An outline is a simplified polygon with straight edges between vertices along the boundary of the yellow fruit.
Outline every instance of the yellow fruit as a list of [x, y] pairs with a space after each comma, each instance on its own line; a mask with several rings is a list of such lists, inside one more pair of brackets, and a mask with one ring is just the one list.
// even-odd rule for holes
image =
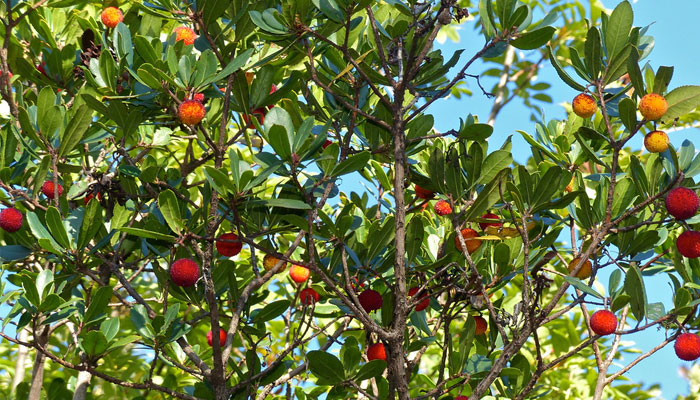
[[572, 102], [572, 106], [574, 113], [580, 117], [585, 118], [589, 118], [595, 114], [597, 110], [597, 105], [595, 99], [591, 96], [585, 93], [581, 93], [574, 98]]
[[666, 112], [668, 108], [667, 100], [662, 96], [655, 93], [651, 93], [643, 96], [639, 103], [639, 110], [642, 115], [644, 119], [652, 121], [660, 119]]
[[[586, 260], [583, 264], [578, 272], [575, 276], [580, 279], [586, 279], [590, 277], [592, 273], [592, 264], [590, 260]], [[582, 257], [576, 257], [568, 264], [568, 269], [570, 273], [574, 271], [574, 269], [578, 264]]]
[[[275, 266], [280, 260], [275, 257], [268, 254], [263, 258], [263, 266], [265, 270], [265, 271], [269, 271], [273, 269]], [[287, 262], [283, 262], [283, 266], [278, 272], [278, 273], [285, 270], [287, 266]]]
[[663, 152], [667, 150], [669, 146], [669, 140], [668, 136], [664, 131], [654, 130], [646, 135], [644, 139], [644, 145], [647, 150], [652, 153], [658, 153]]

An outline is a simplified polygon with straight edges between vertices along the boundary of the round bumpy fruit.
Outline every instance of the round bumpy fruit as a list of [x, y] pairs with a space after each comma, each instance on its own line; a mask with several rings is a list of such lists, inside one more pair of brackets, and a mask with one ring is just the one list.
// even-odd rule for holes
[[[46, 197], [50, 199], [54, 199], [55, 191], [56, 188], [53, 182], [54, 181], [45, 181], [41, 188], [41, 191]], [[62, 194], [63, 192], [63, 188], [59, 183], [57, 189], [58, 194], [59, 198]]]
[[[578, 272], [575, 276], [580, 279], [586, 279], [590, 277], [592, 273], [592, 264], [590, 260], [586, 260], [581, 267]], [[570, 273], [574, 271], [574, 269], [578, 264], [582, 257], [576, 257], [570, 262], [568, 266], [568, 270]]]
[[592, 315], [590, 319], [590, 326], [593, 331], [598, 335], [602, 336], [607, 335], [614, 333], [617, 327], [618, 322], [616, 316], [611, 312], [607, 310], [599, 310]]
[[202, 93], [195, 93], [192, 97], [192, 99], [197, 101], [202, 102], [204, 101], [204, 94]]
[[290, 269], [289, 273], [290, 277], [294, 282], [299, 283], [303, 283], [309, 278], [310, 274], [310, 270], [304, 266], [293, 264]]
[[195, 285], [200, 275], [200, 270], [198, 264], [194, 261], [190, 259], [179, 259], [172, 264], [169, 270], [170, 277], [175, 285], [183, 287], [189, 287]]
[[[265, 271], [269, 271], [273, 269], [275, 266], [280, 260], [277, 258], [269, 254], [267, 254], [263, 259], [263, 266], [265, 270]], [[287, 263], [285, 262], [284, 262], [282, 267], [278, 272], [284, 271], [287, 267]]]
[[107, 7], [102, 11], [101, 16], [101, 20], [106, 27], [111, 28], [115, 28], [119, 23], [123, 21], [123, 15], [122, 11], [115, 7]]
[[305, 288], [307, 289], [303, 289], [300, 293], [300, 300], [303, 305], [309, 305], [309, 304], [318, 302], [320, 299], [320, 295], [312, 288]]
[[206, 111], [204, 106], [200, 101], [189, 99], [191, 100], [186, 100], [181, 103], [178, 109], [178, 116], [181, 122], [188, 125], [195, 125], [201, 122], [205, 115]]
[[[425, 309], [429, 306], [430, 302], [430, 297], [426, 294], [422, 293], [420, 296], [420, 300], [419, 303], [414, 307], [415, 311], [421, 311]], [[418, 292], [419, 288], [417, 287], [414, 287], [410, 289], [409, 288], [408, 295], [412, 297]]]
[[476, 325], [475, 330], [475, 335], [481, 335], [485, 333], [487, 329], [488, 325], [486, 320], [481, 316], [478, 315], [473, 317]]
[[380, 343], [376, 343], [368, 347], [367, 353], [367, 357], [369, 361], [378, 360], [382, 360], [386, 361], [386, 354], [384, 344]]
[[572, 108], [575, 114], [580, 117], [585, 118], [589, 118], [595, 114], [597, 110], [597, 105], [595, 99], [591, 96], [585, 93], [581, 93], [574, 98], [572, 102]]
[[493, 220], [496, 222], [481, 222], [480, 221], [479, 226], [482, 231], [486, 229], [487, 227], [492, 226], [497, 228], [501, 228], [502, 224], [499, 219], [499, 216], [493, 213], [488, 213], [483, 215], [479, 218], [489, 220]]
[[433, 198], [435, 193], [429, 190], [423, 188], [416, 184], [414, 186], [415, 193], [417, 197], [425, 200]]
[[216, 248], [219, 254], [227, 257], [231, 257], [239, 254], [242, 248], [242, 243], [239, 239], [237, 235], [233, 233], [227, 233], [220, 235], [216, 242]]
[[370, 289], [362, 292], [358, 297], [360, 304], [364, 310], [368, 313], [372, 311], [380, 309], [382, 307], [383, 301], [381, 294], [374, 290]]
[[176, 41], [183, 41], [185, 45], [192, 45], [197, 38], [197, 36], [191, 28], [183, 26], [181, 26], [174, 29], [174, 31], [176, 34]]
[[685, 231], [679, 235], [676, 241], [676, 246], [680, 254], [688, 258], [696, 258], [700, 257], [700, 232], [696, 231]]
[[671, 215], [675, 218], [681, 220], [685, 220], [694, 216], [697, 212], [700, 205], [700, 200], [695, 191], [684, 187], [678, 187], [670, 190], [665, 199], [665, 205], [668, 212]]
[[687, 361], [692, 361], [700, 358], [700, 338], [698, 335], [691, 333], [683, 333], [676, 338], [674, 345], [674, 349], [677, 356], [681, 359]]
[[443, 216], [448, 215], [452, 213], [452, 209], [448, 201], [443, 200], [439, 200], [434, 206], [434, 209], [437, 215]]
[[[223, 329], [219, 329], [219, 343], [222, 348], [225, 345], [227, 333]], [[213, 334], [211, 330], [206, 334], [207, 342], [210, 347], [213, 346]]]
[[643, 117], [647, 120], [651, 121], [660, 119], [666, 113], [668, 106], [666, 99], [662, 96], [655, 93], [651, 93], [643, 96], [639, 103], [639, 110]]
[[23, 217], [22, 213], [18, 210], [14, 208], [4, 208], [0, 213], [0, 228], [10, 233], [14, 233], [20, 229], [22, 225]]
[[[478, 249], [482, 245], [480, 240], [469, 239], [474, 238], [480, 235], [474, 230], [470, 228], [466, 228], [461, 230], [461, 235], [465, 242], [466, 248], [467, 253], [471, 254]], [[458, 236], [456, 234], [455, 239], [455, 246], [462, 251], [465, 251], [462, 247]]]
[[669, 136], [663, 131], [655, 130], [648, 133], [644, 138], [644, 145], [647, 150], [651, 153], [658, 153], [663, 152], [667, 150], [669, 146]]

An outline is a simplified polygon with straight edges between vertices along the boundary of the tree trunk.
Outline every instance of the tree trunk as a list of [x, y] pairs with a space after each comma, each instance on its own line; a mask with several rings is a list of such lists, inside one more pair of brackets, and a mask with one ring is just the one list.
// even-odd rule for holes
[[86, 398], [87, 390], [89, 386], [91, 379], [92, 375], [87, 371], [80, 371], [78, 375], [76, 387], [74, 393], [72, 400], [85, 400]]
[[[24, 380], [26, 367], [25, 365], [29, 349], [28, 347], [22, 346], [20, 345], [18, 350], [16, 362], [15, 367], [15, 371], [11, 385], [11, 392], [14, 392], [17, 386]], [[28, 332], [25, 328], [19, 332], [19, 340], [23, 342], [27, 342], [28, 338]]]
[[[33, 367], [31, 385], [28, 400], [40, 400], [43, 381], [43, 376], [46, 357], [43, 353], [36, 349], [36, 354]], [[45, 347], [48, 341], [49, 327], [45, 326], [41, 329], [41, 333], [33, 339], [42, 347]]]

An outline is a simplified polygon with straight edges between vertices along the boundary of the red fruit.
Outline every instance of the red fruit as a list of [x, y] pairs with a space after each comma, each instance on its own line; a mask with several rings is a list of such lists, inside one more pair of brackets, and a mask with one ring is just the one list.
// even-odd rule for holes
[[[264, 119], [267, 112], [267, 110], [265, 107], [261, 107], [252, 111], [252, 115], [257, 118], [261, 126], [264, 124]], [[254, 126], [248, 114], [244, 114], [242, 117], [245, 124], [246, 124], [246, 128], [250, 129], [254, 128]]]
[[679, 252], [684, 256], [688, 258], [696, 258], [700, 257], [700, 232], [696, 231], [686, 231], [679, 235], [676, 241], [676, 246]]
[[227, 233], [220, 235], [216, 242], [216, 248], [219, 254], [227, 257], [231, 257], [239, 254], [242, 248], [242, 243], [239, 239], [237, 235], [233, 233]]
[[383, 301], [381, 294], [374, 290], [370, 289], [362, 292], [358, 297], [360, 304], [364, 310], [368, 313], [372, 311], [380, 309], [382, 305]]
[[376, 343], [368, 347], [367, 354], [368, 361], [377, 360], [377, 359], [386, 361], [386, 355], [385, 348], [383, 343]]
[[102, 11], [101, 16], [101, 20], [106, 27], [111, 28], [115, 28], [119, 23], [123, 21], [123, 15], [122, 11], [117, 8], [113, 7], [107, 7]]
[[[54, 199], [55, 187], [53, 181], [45, 181], [41, 188], [41, 191], [46, 197], [50, 199]], [[58, 196], [61, 196], [63, 191], [63, 187], [59, 184], [58, 185]]]
[[47, 62], [43, 61], [38, 65], [37, 64], [36, 69], [43, 75], [48, 77], [46, 70], [46, 63]]
[[173, 30], [176, 34], [176, 41], [183, 41], [185, 45], [192, 45], [197, 38], [197, 36], [191, 28], [183, 26], [178, 27]]
[[96, 197], [93, 193], [89, 193], [85, 196], [84, 200], [84, 204], [87, 205], [95, 196], [99, 202], [102, 200], [102, 196], [101, 193], [97, 192]]
[[300, 300], [302, 304], [306, 305], [317, 302], [320, 300], [320, 295], [312, 288], [306, 288], [300, 292]]
[[304, 266], [293, 264], [289, 272], [290, 277], [294, 282], [299, 283], [303, 283], [309, 278], [310, 274], [310, 270]]
[[486, 227], [491, 226], [495, 226], [493, 227], [499, 228], [502, 226], [502, 222], [498, 222], [499, 218], [499, 216], [495, 214], [491, 213], [488, 213], [481, 216], [481, 219], [498, 220], [495, 222], [480, 222], [479, 225], [482, 231], [486, 229]]
[[443, 216], [448, 215], [452, 213], [452, 209], [450, 205], [447, 201], [443, 200], [439, 200], [434, 206], [434, 209], [437, 215]]
[[687, 361], [692, 361], [700, 358], [700, 338], [698, 335], [691, 333], [685, 333], [678, 336], [675, 341], [674, 345], [674, 349], [677, 356], [681, 359]]
[[611, 334], [615, 332], [617, 327], [618, 322], [616, 316], [611, 312], [607, 310], [599, 310], [594, 313], [591, 317], [590, 322], [591, 329], [598, 335], [602, 336]]
[[178, 109], [178, 116], [181, 122], [188, 125], [195, 125], [199, 123], [205, 117], [206, 111], [202, 103], [196, 100], [189, 99], [191, 100], [186, 100], [181, 103]]
[[[467, 252], [470, 254], [477, 250], [481, 245], [481, 240], [470, 240], [469, 238], [479, 237], [479, 234], [474, 230], [469, 228], [461, 229], [461, 235], [465, 242]], [[455, 239], [455, 245], [458, 249], [463, 250], [458, 236], [456, 234]]]
[[16, 232], [20, 229], [22, 225], [23, 217], [22, 213], [18, 210], [14, 208], [4, 208], [0, 213], [0, 228], [10, 233]]
[[455, 400], [468, 400], [468, 397], [466, 396], [458, 396], [453, 399]]
[[[225, 345], [227, 333], [223, 329], [219, 329], [219, 341], [221, 348]], [[206, 335], [208, 345], [211, 347], [213, 344], [213, 334], [211, 330]]]
[[330, 145], [332, 144], [332, 141], [327, 139], [322, 146], [323, 149], [325, 149]]
[[434, 194], [435, 193], [429, 190], [425, 189], [424, 189], [416, 184], [414, 184], [414, 187], [415, 193], [418, 198], [425, 199], [429, 199], [433, 198]]
[[194, 261], [190, 259], [179, 259], [172, 264], [169, 270], [170, 277], [175, 285], [183, 287], [187, 287], [195, 285], [200, 275], [200, 270], [198, 264]]
[[192, 99], [197, 101], [202, 102], [204, 101], [204, 94], [202, 93], [197, 93], [193, 95]]
[[684, 187], [678, 187], [670, 190], [665, 199], [665, 205], [668, 213], [678, 220], [685, 220], [691, 218], [697, 213], [700, 203], [698, 196], [695, 191]]
[[488, 325], [486, 320], [481, 316], [478, 315], [473, 317], [476, 325], [475, 330], [475, 335], [481, 335], [485, 333]]
[[[421, 311], [425, 309], [429, 306], [430, 301], [430, 297], [426, 294], [421, 294], [420, 297], [421, 301], [415, 306], [415, 311]], [[409, 288], [408, 295], [412, 297], [413, 296], [418, 292], [419, 288], [418, 287], [414, 287], [410, 289]]]

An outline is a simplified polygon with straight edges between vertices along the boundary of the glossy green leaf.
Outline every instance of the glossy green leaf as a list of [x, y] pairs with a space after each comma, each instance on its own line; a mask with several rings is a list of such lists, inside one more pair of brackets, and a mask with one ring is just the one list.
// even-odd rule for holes
[[176, 238], [170, 235], [138, 228], [126, 227], [121, 227], [117, 230], [132, 235], [149, 239], [164, 240], [170, 242], [174, 242]]
[[345, 372], [341, 361], [335, 356], [324, 351], [317, 350], [306, 353], [306, 357], [308, 361], [308, 365], [311, 372], [318, 377], [321, 378], [329, 384], [336, 384], [345, 380]]
[[621, 1], [615, 8], [610, 16], [607, 26], [605, 41], [606, 45], [607, 56], [609, 60], [614, 58], [626, 45], [630, 37], [630, 32], [633, 22], [633, 12], [632, 7], [628, 1]]
[[357, 171], [366, 167], [371, 157], [371, 153], [368, 151], [364, 151], [351, 156], [350, 156], [345, 160], [340, 163], [330, 172], [329, 176], [340, 176]]
[[82, 348], [87, 354], [95, 356], [104, 353], [108, 348], [108, 342], [105, 336], [101, 331], [94, 330], [88, 332], [84, 334], [80, 343]]
[[269, 321], [278, 317], [284, 313], [289, 307], [291, 303], [288, 299], [283, 299], [271, 303], [267, 305], [256, 313], [253, 318], [253, 323], [261, 323]]
[[668, 110], [662, 118], [663, 121], [671, 122], [675, 119], [680, 117], [696, 109], [700, 104], [700, 86], [681, 86], [674, 89], [665, 96], [668, 104]]
[[173, 191], [168, 189], [158, 194], [158, 206], [167, 224], [175, 233], [180, 234], [180, 233], [184, 227], [178, 202], [177, 197]]
[[92, 120], [92, 112], [88, 106], [83, 104], [84, 105], [79, 106], [68, 123], [60, 143], [58, 151], [59, 156], [64, 157], [71, 152], [76, 145], [83, 139], [83, 136], [89, 127]]
[[556, 29], [554, 27], [548, 26], [543, 28], [522, 34], [519, 38], [513, 40], [509, 43], [515, 47], [522, 50], [533, 50], [541, 47], [550, 41]]
[[637, 266], [630, 266], [627, 271], [624, 283], [625, 292], [629, 295], [630, 299], [631, 310], [636, 319], [640, 321], [644, 318], [647, 304], [647, 299], [644, 284], [641, 273]]
[[386, 362], [383, 360], [372, 360], [362, 366], [357, 374], [354, 378], [355, 382], [360, 382], [364, 380], [374, 378], [380, 376], [386, 368]]

